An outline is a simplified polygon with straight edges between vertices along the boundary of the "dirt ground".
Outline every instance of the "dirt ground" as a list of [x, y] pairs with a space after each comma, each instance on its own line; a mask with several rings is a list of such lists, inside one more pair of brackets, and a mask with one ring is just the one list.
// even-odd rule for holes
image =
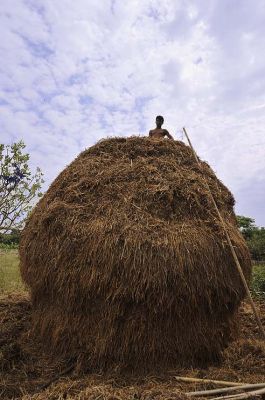
[[[185, 393], [190, 391], [215, 388], [210, 384], [179, 383], [175, 376], [183, 376], [250, 383], [265, 382], [265, 343], [262, 339], [253, 316], [249, 305], [245, 303], [241, 308], [239, 317], [240, 331], [239, 337], [224, 351], [223, 358], [218, 364], [209, 366], [203, 369], [178, 369], [141, 376], [126, 374], [121, 371], [113, 371], [104, 374], [88, 372], [85, 374], [81, 372], [77, 361], [67, 359], [61, 360], [54, 360], [43, 351], [38, 343], [34, 342], [28, 333], [30, 323], [31, 307], [27, 295], [19, 293], [0, 297], [0, 399], [41, 400], [69, 399], [90, 400], [161, 400], [186, 399]], [[256, 302], [264, 326], [265, 324], [265, 303]]]

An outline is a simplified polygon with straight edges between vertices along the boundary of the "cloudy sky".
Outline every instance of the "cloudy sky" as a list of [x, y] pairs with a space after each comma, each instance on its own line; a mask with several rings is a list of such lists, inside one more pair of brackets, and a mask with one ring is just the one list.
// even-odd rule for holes
[[23, 138], [31, 157], [32, 166], [40, 166], [45, 175], [45, 189], [57, 175], [81, 151], [105, 136], [129, 136], [133, 134], [145, 135], [154, 125], [155, 115], [162, 114], [165, 118], [165, 125], [175, 138], [182, 140], [181, 126], [186, 126], [198, 154], [209, 162], [218, 175], [234, 194], [237, 202], [236, 212], [256, 219], [256, 224], [265, 226], [265, 35], [265, 0], [82, 0], [0, 0], [0, 141], [7, 144]]

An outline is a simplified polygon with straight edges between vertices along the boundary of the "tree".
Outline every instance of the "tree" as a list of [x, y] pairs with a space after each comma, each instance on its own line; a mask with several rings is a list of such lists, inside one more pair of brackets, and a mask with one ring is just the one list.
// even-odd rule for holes
[[253, 233], [252, 237], [248, 241], [248, 245], [251, 253], [254, 260], [258, 260], [260, 261], [265, 260], [265, 228], [263, 227], [262, 227], [253, 232]]
[[255, 220], [251, 218], [243, 216], [237, 216], [237, 222], [240, 230], [245, 239], [248, 240], [250, 239], [255, 231], [259, 229], [258, 228], [255, 224]]
[[239, 228], [246, 241], [250, 251], [251, 255], [254, 260], [265, 260], [265, 227], [259, 227], [255, 225], [255, 220], [251, 218], [243, 216], [237, 216], [237, 220]]
[[22, 140], [18, 142], [8, 145], [0, 144], [0, 234], [3, 234], [15, 229], [20, 229], [23, 225], [25, 218], [30, 211], [33, 205], [33, 200], [36, 196], [41, 197], [40, 189], [43, 182], [43, 174], [39, 168], [32, 174], [28, 165], [29, 155], [23, 151], [26, 147]]

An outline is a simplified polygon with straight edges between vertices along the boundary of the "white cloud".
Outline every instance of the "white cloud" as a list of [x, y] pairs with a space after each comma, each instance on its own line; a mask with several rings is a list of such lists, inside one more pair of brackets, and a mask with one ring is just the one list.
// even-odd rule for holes
[[[260, 194], [259, 185], [264, 185], [265, 162], [264, 151], [264, 118], [265, 91], [264, 58], [265, 48], [264, 23], [265, 10], [263, 1], [244, 0], [239, 4], [233, 0], [214, 1], [208, 4], [203, 1], [166, 0], [162, 2], [155, 0], [106, 1], [64, 0], [55, 2], [51, 0], [2, 0], [0, 4], [1, 33], [0, 56], [2, 61], [0, 76], [1, 142], [13, 141], [23, 137], [31, 154], [32, 163], [43, 169], [47, 183], [85, 147], [108, 135], [118, 135], [145, 134], [153, 126], [155, 114], [165, 115], [167, 128], [178, 138], [182, 138], [179, 130], [184, 124], [188, 128], [198, 153], [209, 162], [223, 180], [238, 197], [239, 204], [246, 204], [242, 196], [251, 190], [251, 182], [255, 180], [255, 190]], [[258, 218], [257, 222], [265, 226], [265, 217], [258, 202], [253, 202], [253, 216]]]

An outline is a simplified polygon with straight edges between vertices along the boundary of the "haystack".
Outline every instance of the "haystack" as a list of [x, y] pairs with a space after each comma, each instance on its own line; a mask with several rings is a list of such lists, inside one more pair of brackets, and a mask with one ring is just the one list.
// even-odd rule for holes
[[84, 151], [59, 175], [35, 208], [27, 223], [22, 236], [20, 248], [22, 278], [30, 289], [33, 307], [32, 330], [53, 353], [75, 358], [83, 354], [87, 364], [92, 370], [108, 368], [116, 364], [134, 369], [165, 367], [184, 365], [216, 359], [230, 340], [238, 307], [245, 293], [224, 234], [206, 189], [202, 174], [206, 178], [222, 215], [246, 277], [250, 279], [251, 265], [247, 247], [236, 225], [233, 197], [227, 188], [219, 181], [207, 163], [203, 163], [201, 171], [194, 159], [190, 148], [180, 141], [153, 141], [147, 138], [132, 137], [107, 139]]

